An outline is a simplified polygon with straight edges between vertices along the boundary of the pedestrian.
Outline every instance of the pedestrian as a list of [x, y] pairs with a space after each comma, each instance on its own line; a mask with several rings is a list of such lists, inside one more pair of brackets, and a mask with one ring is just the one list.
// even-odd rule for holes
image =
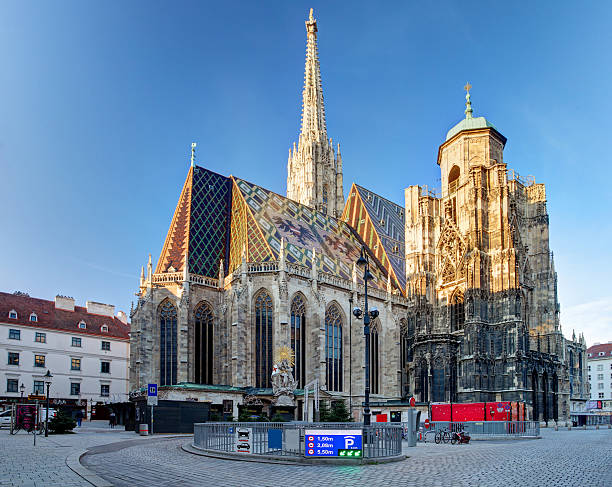
[[114, 411], [111, 411], [110, 416], [109, 423], [111, 428], [114, 428], [116, 423], [116, 415]]
[[78, 410], [77, 411], [75, 416], [77, 423], [78, 427], [81, 427], [83, 417], [83, 413], [80, 409]]

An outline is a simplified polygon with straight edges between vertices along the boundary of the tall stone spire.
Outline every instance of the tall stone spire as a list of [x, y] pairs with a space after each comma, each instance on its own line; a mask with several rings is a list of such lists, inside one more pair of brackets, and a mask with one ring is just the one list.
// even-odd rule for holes
[[327, 131], [325, 117], [325, 112], [317, 44], [317, 23], [313, 16], [313, 8], [310, 9], [309, 19], [305, 22], [307, 33], [306, 63], [305, 68], [302, 107], [302, 114], [300, 138], [308, 138], [319, 142], [323, 141], [327, 141]]
[[302, 106], [301, 128], [298, 145], [289, 150], [287, 187], [287, 197], [335, 217], [340, 217], [344, 204], [341, 157], [334, 152], [332, 140], [328, 140], [317, 43], [317, 23], [311, 8], [309, 18], [305, 23], [307, 34], [306, 58]]

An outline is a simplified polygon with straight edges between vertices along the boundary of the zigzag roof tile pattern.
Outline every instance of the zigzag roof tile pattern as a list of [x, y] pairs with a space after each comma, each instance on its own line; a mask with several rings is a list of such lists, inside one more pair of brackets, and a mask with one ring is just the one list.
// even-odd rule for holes
[[[347, 280], [352, 280], [352, 267], [359, 257], [363, 241], [351, 226], [344, 222], [234, 176], [225, 177], [198, 166], [189, 170], [155, 273], [183, 272], [186, 260], [189, 264], [189, 272], [209, 277], [217, 277], [220, 259], [224, 259], [226, 273], [233, 271], [240, 265], [244, 251], [248, 262], [261, 262], [279, 259], [282, 237], [286, 243], [286, 261], [312, 268], [313, 250], [316, 255], [317, 270]], [[380, 289], [386, 289], [388, 269], [377, 259], [378, 255], [372, 252], [371, 271], [376, 279], [370, 284]]]
[[393, 275], [399, 288], [405, 290], [406, 285], [405, 264], [405, 223], [404, 208], [358, 185], [353, 183], [343, 214], [342, 219], [352, 226], [390, 273]]
[[189, 272], [208, 277], [218, 277], [219, 261], [225, 259], [231, 208], [231, 179], [197, 166], [190, 169], [175, 211], [155, 273], [170, 272], [182, 272], [187, 261]]

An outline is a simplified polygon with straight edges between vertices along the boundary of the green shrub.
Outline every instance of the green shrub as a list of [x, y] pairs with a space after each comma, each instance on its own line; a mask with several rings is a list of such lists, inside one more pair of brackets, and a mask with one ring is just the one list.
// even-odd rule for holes
[[72, 431], [76, 427], [77, 423], [71, 416], [63, 412], [59, 411], [55, 417], [49, 420], [49, 432], [56, 434], [63, 434]]

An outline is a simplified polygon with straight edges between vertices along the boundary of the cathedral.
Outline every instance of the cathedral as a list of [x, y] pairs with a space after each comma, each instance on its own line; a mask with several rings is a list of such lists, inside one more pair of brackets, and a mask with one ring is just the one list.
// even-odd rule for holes
[[267, 414], [275, 404], [270, 377], [280, 349], [292, 349], [297, 418], [302, 418], [306, 390], [317, 389], [326, 400], [344, 399], [355, 419], [361, 419], [365, 383], [363, 322], [352, 316], [352, 307], [364, 305], [363, 272], [355, 265], [363, 248], [368, 255], [373, 279], [368, 281], [368, 303], [380, 311], [370, 328], [370, 385], [373, 410], [400, 410], [412, 396], [422, 405], [438, 402], [525, 401], [529, 419], [568, 420], [572, 403], [587, 400], [585, 337], [564, 338], [560, 327], [556, 272], [548, 238], [549, 226], [545, 185], [520, 176], [507, 167], [502, 157], [507, 138], [487, 119], [473, 115], [468, 84], [464, 118], [448, 131], [437, 153], [442, 189], [434, 191], [425, 186], [408, 186], [403, 204], [392, 202], [355, 183], [344, 193], [340, 148], [328, 138], [317, 43], [317, 23], [311, 12], [306, 24], [307, 41], [300, 135], [289, 150], [286, 197], [235, 176], [222, 176], [196, 164], [194, 153], [156, 268], [150, 260], [141, 273], [137, 304], [132, 311], [130, 385], [134, 401], [144, 394], [148, 383], [159, 383], [160, 399], [208, 403], [213, 410], [237, 416], [242, 407], [253, 406]]

